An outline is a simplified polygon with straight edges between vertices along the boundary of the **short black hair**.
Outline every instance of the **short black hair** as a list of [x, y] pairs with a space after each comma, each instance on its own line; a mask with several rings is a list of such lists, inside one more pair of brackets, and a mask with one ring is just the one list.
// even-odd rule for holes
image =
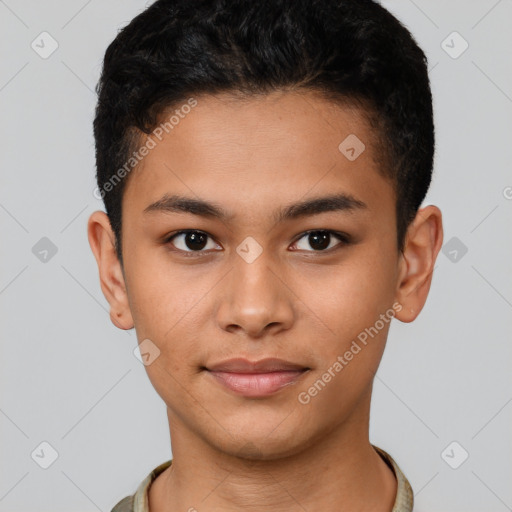
[[139, 144], [143, 133], [148, 134], [157, 126], [162, 113], [198, 95], [227, 93], [243, 98], [279, 91], [316, 91], [334, 102], [358, 106], [371, 123], [378, 146], [378, 170], [392, 182], [396, 198], [397, 246], [403, 252], [406, 232], [430, 186], [434, 153], [434, 130], [432, 101], [426, 57], [407, 28], [380, 4], [372, 0], [156, 0], [120, 31], [106, 50], [100, 79], [96, 87], [98, 98], [94, 122], [97, 182], [115, 238], [116, 251], [121, 263], [122, 196], [127, 177], [126, 164]]

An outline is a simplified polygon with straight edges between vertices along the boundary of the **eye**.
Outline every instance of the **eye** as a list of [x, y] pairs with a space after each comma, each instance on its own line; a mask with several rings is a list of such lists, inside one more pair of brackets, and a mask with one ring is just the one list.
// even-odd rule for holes
[[[210, 238], [208, 234], [204, 232], [196, 230], [183, 230], [172, 235], [165, 240], [165, 243], [172, 243], [172, 245], [181, 251], [190, 253], [197, 252], [206, 252], [202, 250], [214, 248], [219, 245], [212, 242], [208, 248], [208, 238]], [[177, 243], [173, 241], [177, 239]]]
[[300, 250], [309, 250], [304, 246], [308, 244], [315, 250], [310, 252], [326, 252], [332, 248], [332, 244], [333, 238], [336, 238], [342, 242], [334, 245], [344, 245], [349, 243], [349, 238], [347, 235], [327, 230], [312, 230], [303, 234], [303, 236], [295, 243], [298, 244], [302, 239], [306, 239], [306, 242], [303, 247], [299, 247]]
[[[207, 233], [197, 230], [182, 230], [167, 237], [164, 241], [165, 245], [169, 243], [178, 250], [189, 255], [193, 255], [193, 253], [203, 253], [210, 249], [221, 248], [218, 244], [214, 243], [212, 238]], [[310, 230], [302, 235], [295, 244], [299, 250], [305, 250], [309, 252], [328, 252], [333, 246], [334, 238], [338, 239], [340, 243], [334, 245], [334, 246], [350, 244], [350, 238], [348, 235], [328, 230]], [[300, 244], [300, 240], [307, 239], [301, 248]], [[314, 249], [310, 251], [305, 245], [307, 244]], [[208, 245], [208, 239], [210, 239], [210, 245]]]

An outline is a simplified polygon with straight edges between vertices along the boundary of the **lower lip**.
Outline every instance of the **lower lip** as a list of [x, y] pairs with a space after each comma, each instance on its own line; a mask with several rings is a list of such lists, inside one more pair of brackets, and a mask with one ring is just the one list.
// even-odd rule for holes
[[254, 373], [250, 374], [225, 372], [219, 371], [208, 371], [215, 379], [229, 389], [244, 396], [251, 397], [264, 397], [273, 394], [288, 385], [295, 383], [306, 371], [278, 371], [266, 373]]

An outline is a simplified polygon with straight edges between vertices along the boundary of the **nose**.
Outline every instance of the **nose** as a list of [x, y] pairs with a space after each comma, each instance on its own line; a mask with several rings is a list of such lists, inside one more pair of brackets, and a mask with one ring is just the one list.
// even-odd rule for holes
[[289, 329], [293, 323], [295, 314], [293, 303], [293, 294], [290, 288], [290, 283], [286, 282], [286, 273], [279, 269], [262, 254], [254, 261], [249, 263], [240, 258], [235, 260], [233, 269], [226, 277], [216, 314], [218, 323], [221, 328], [232, 333], [241, 332], [252, 338], [260, 338], [271, 333], [275, 334], [280, 331]]

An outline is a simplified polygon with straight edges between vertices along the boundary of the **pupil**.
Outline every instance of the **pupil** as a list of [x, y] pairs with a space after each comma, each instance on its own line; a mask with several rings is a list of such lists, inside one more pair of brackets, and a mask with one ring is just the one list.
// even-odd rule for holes
[[206, 237], [204, 233], [195, 232], [191, 232], [186, 234], [186, 244], [189, 249], [203, 249], [206, 244]]
[[329, 246], [329, 240], [330, 234], [326, 232], [313, 232], [315, 233], [310, 233], [309, 238], [309, 242], [312, 247], [316, 249], [324, 249]]

